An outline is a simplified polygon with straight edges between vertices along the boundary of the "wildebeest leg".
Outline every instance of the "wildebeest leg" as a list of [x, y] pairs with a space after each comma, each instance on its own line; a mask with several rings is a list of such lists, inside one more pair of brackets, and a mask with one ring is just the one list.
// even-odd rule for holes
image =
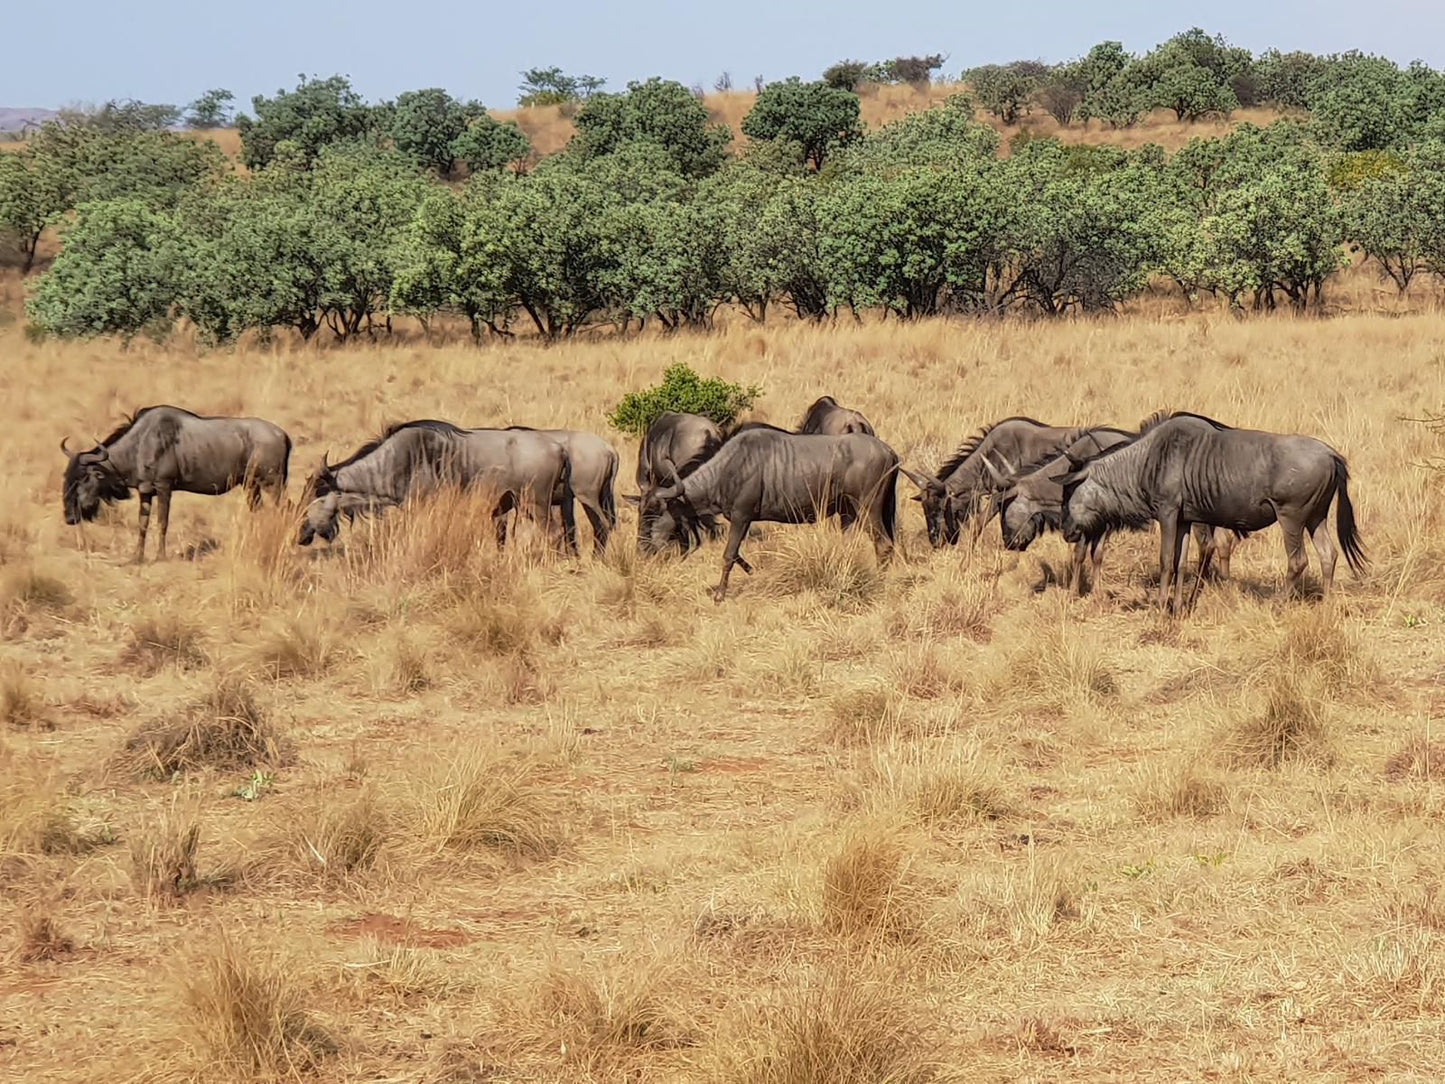
[[1313, 525], [1310, 530], [1312, 541], [1320, 562], [1321, 589], [1324, 597], [1328, 598], [1331, 592], [1336, 560], [1336, 551], [1327, 529], [1327, 519], [1322, 517], [1319, 522]]
[[1083, 568], [1088, 545], [1087, 541], [1081, 538], [1074, 546], [1071, 552], [1070, 561], [1066, 583], [1066, 591], [1082, 596], [1084, 592], [1083, 573]]
[[166, 547], [172, 492], [169, 488], [158, 488], [157, 493], [158, 498], [159, 532], [156, 559], [163, 561], [166, 557]]
[[731, 521], [726, 546], [721, 577], [719, 582], [711, 591], [716, 603], [721, 603], [725, 598], [731, 570], [734, 564], [741, 566], [747, 573], [751, 574], [751, 566], [740, 556], [740, 547], [751, 526], [751, 520], [741, 516]]
[[[561, 502], [561, 514], [563, 533], [563, 539], [567, 552], [574, 557], [578, 555], [577, 537], [575, 511], [575, 500], [569, 492]], [[550, 499], [543, 505], [547, 510], [548, 517], [550, 521]]]
[[[1097, 588], [1102, 562], [1102, 549], [1103, 539], [1099, 538], [1090, 543], [1089, 552], [1090, 559], [1089, 590], [1093, 591]], [[1083, 585], [1081, 584], [1081, 595]]]
[[1279, 521], [1284, 537], [1287, 560], [1287, 570], [1286, 593], [1291, 596], [1297, 595], [1299, 587], [1299, 580], [1308, 567], [1308, 558], [1304, 547], [1302, 523], [1280, 517]]
[[610, 524], [607, 517], [602, 509], [589, 499], [580, 499], [583, 505], [583, 509], [594, 534], [594, 552], [599, 556], [604, 553], [610, 536]]
[[1216, 578], [1220, 580], [1228, 580], [1230, 576], [1230, 563], [1233, 550], [1237, 543], [1237, 539], [1233, 531], [1218, 529], [1213, 532], [1214, 556], [1214, 567]]
[[889, 531], [884, 515], [884, 501], [892, 494], [886, 494], [870, 502], [866, 510], [866, 529], [871, 537], [875, 548], [875, 560], [880, 567], [885, 567], [890, 563], [895, 551], [895, 542]]
[[499, 548], [505, 548], [507, 537], [507, 517], [514, 507], [515, 502], [510, 492], [503, 495], [494, 509], [493, 514], [493, 519], [496, 541]]
[[139, 525], [137, 546], [134, 560], [136, 564], [143, 564], [145, 544], [151, 512], [151, 503], [154, 495], [151, 491], [141, 490], [139, 494]]
[[1160, 538], [1159, 607], [1164, 614], [1170, 613], [1171, 592], [1175, 589], [1183, 541], [1189, 536], [1177, 514], [1159, 518]]

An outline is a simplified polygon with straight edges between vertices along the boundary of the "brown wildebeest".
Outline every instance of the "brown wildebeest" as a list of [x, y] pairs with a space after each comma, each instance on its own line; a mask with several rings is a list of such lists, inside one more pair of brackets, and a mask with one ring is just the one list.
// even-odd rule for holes
[[873, 426], [861, 412], [840, 406], [831, 396], [825, 395], [816, 400], [808, 409], [795, 431], [800, 434], [837, 435], [856, 433], [876, 436]]
[[462, 429], [448, 422], [424, 419], [391, 426], [379, 439], [366, 443], [344, 462], [332, 465], [325, 461], [306, 487], [311, 498], [297, 540], [307, 546], [317, 537], [332, 542], [339, 532], [339, 519], [401, 504], [406, 498], [426, 495], [444, 486], [486, 489], [497, 496], [492, 515], [499, 545], [506, 542], [506, 514], [515, 507], [524, 517], [546, 528], [559, 486], [564, 496], [561, 506], [565, 538], [576, 540], [568, 456], [562, 443], [534, 430]]
[[156, 559], [165, 559], [171, 499], [175, 491], [219, 496], [244, 483], [251, 508], [258, 506], [263, 489], [272, 491], [278, 502], [284, 497], [292, 443], [285, 431], [271, 422], [256, 418], [204, 417], [174, 406], [158, 405], [142, 408], [90, 451], [71, 453], [63, 440], [60, 448], [69, 458], [63, 481], [63, 502], [67, 525], [95, 519], [102, 503], [127, 499], [133, 488], [140, 496], [139, 529], [135, 561], [142, 562], [153, 498], [159, 501], [159, 534]]
[[[604, 552], [617, 521], [614, 484], [619, 462], [618, 454], [603, 438], [587, 432], [559, 429], [532, 430], [528, 427], [514, 426], [510, 430], [537, 432], [563, 443], [569, 457], [571, 490], [587, 517], [594, 533], [594, 551], [599, 554]], [[559, 485], [553, 496], [554, 507], [561, 507], [565, 496], [565, 490]], [[575, 550], [575, 539], [568, 543]]]
[[751, 574], [751, 568], [739, 548], [753, 522], [810, 523], [822, 516], [838, 515], [845, 529], [860, 523], [872, 538], [878, 560], [884, 564], [891, 558], [896, 536], [896, 480], [900, 464], [896, 452], [876, 438], [861, 434], [834, 436], [796, 434], [757, 424], [733, 435], [716, 454], [684, 479], [643, 493], [640, 506], [639, 537], [670, 539], [684, 533], [698, 539], [703, 515], [722, 516], [730, 523], [720, 582], [711, 592], [718, 603], [724, 599], [732, 566], [738, 565]]
[[1287, 560], [1287, 591], [1293, 595], [1308, 564], [1303, 539], [1308, 532], [1320, 560], [1322, 591], [1329, 596], [1337, 556], [1328, 534], [1327, 516], [1331, 503], [1335, 503], [1338, 541], [1352, 570], [1360, 572], [1366, 562], [1348, 490], [1349, 470], [1340, 453], [1313, 437], [1234, 429], [1199, 415], [1180, 413], [1165, 418], [1133, 440], [1080, 463], [1058, 479], [1063, 487], [1062, 530], [1067, 541], [1096, 538], [1113, 529], [1141, 529], [1155, 522], [1160, 526], [1160, 608], [1169, 612], [1171, 587], [1175, 612], [1182, 608], [1182, 551], [1191, 524], [1198, 523], [1240, 532], [1258, 531], [1278, 521], [1284, 535]]

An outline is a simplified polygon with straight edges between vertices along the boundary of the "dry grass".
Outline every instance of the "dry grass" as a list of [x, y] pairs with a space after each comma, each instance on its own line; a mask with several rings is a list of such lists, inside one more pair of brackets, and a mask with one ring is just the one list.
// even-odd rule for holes
[[234, 771], [281, 763], [288, 757], [289, 743], [261, 706], [255, 687], [246, 679], [234, 676], [222, 676], [202, 695], [176, 713], [144, 722], [127, 740], [116, 761], [122, 769], [136, 776], [162, 779], [199, 770]]
[[196, 1064], [202, 1079], [216, 1073], [235, 1078], [293, 1078], [311, 1072], [339, 1049], [339, 1043], [311, 1013], [294, 968], [274, 951], [244, 944], [227, 934], [218, 934], [215, 950], [190, 963], [180, 981], [184, 1014], [177, 1020], [179, 1040], [194, 1051]]
[[[0, 328], [0, 353], [19, 375], [0, 445], [0, 708], [0, 1033], [7, 1076], [64, 1081], [301, 1076], [316, 1080], [777, 1081], [971, 1079], [1432, 1078], [1445, 1058], [1439, 1027], [1444, 735], [1445, 516], [1440, 477], [1415, 466], [1443, 453], [1439, 435], [1402, 421], [1445, 405], [1445, 317], [1354, 274], [1331, 289], [1331, 319], [1222, 319], [1153, 293], [1107, 321], [750, 324], [725, 318], [709, 336], [584, 337], [546, 349], [524, 340], [430, 345], [411, 331], [344, 349], [280, 341], [206, 353], [188, 343], [29, 342], [15, 325]], [[134, 506], [74, 531], [59, 517], [60, 435], [93, 432], [149, 401], [275, 419], [296, 439], [291, 496], [328, 447], [334, 459], [402, 417], [577, 427], [602, 433], [619, 391], [653, 382], [672, 361], [766, 389], [757, 413], [787, 422], [823, 392], [865, 411], [911, 469], [929, 469], [981, 423], [1010, 414], [1131, 424], [1161, 406], [1195, 409], [1238, 425], [1319, 435], [1349, 457], [1357, 513], [1374, 565], [1362, 579], [1341, 570], [1331, 602], [1286, 600], [1278, 532], [1266, 530], [1236, 551], [1230, 583], [1206, 587], [1193, 616], [1164, 623], [1151, 608], [1155, 540], [1147, 534], [1111, 538], [1099, 589], [1072, 601], [1038, 573], [1067, 550], [1055, 536], [1013, 555], [991, 529], [970, 547], [931, 551], [914, 501], [900, 501], [900, 558], [880, 571], [865, 537], [768, 524], [746, 549], [758, 572], [716, 607], [717, 545], [685, 561], [636, 559], [630, 508], [606, 558], [561, 559], [539, 547], [497, 549], [484, 508], [457, 494], [347, 527], [334, 546], [294, 547], [294, 508], [250, 514], [242, 497], [177, 496], [171, 532], [178, 548], [214, 539], [196, 558], [133, 566]], [[196, 960], [189, 1001], [156, 982], [158, 962]], [[866, 104], [880, 116], [907, 104], [891, 91]], [[630, 475], [637, 442], [609, 433]]]

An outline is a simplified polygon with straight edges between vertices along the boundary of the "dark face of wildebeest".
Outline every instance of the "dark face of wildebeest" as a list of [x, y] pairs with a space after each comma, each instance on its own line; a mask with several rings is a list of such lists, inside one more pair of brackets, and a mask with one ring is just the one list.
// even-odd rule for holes
[[63, 440], [60, 448], [68, 457], [69, 461], [63, 477], [63, 503], [65, 522], [71, 526], [95, 520], [104, 501], [128, 499], [129, 490], [108, 464], [109, 452], [101, 445], [87, 452], [70, 453]]
[[1104, 533], [1107, 523], [1105, 515], [1107, 495], [1098, 482], [1076, 472], [1072, 472], [1063, 476], [1059, 481], [1063, 487], [1061, 529], [1064, 539], [1071, 544], [1084, 539], [1095, 539]]
[[921, 504], [930, 545], [937, 549], [946, 543], [952, 545], [959, 541], [961, 524], [955, 506], [944, 485], [936, 479], [904, 468], [903, 473], [921, 491], [911, 498]]
[[697, 515], [681, 494], [681, 487], [675, 485], [664, 488], [652, 488], [638, 499], [638, 552], [645, 555], [657, 555], [675, 547], [685, 554], [701, 543], [701, 530]]
[[1047, 528], [1047, 517], [1031, 498], [1021, 493], [1017, 486], [1012, 486], [999, 497], [999, 516], [1003, 543], [1006, 549], [1013, 551], [1025, 551]]
[[297, 540], [300, 545], [308, 546], [318, 537], [329, 543], [335, 540], [339, 532], [340, 514], [340, 494], [334, 492], [312, 501], [306, 509]]

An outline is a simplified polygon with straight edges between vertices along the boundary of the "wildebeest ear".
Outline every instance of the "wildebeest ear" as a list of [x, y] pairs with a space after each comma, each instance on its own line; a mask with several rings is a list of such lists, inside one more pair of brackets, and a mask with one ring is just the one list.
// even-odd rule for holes
[[910, 470], [902, 466], [901, 471], [916, 487], [925, 492], [932, 490], [941, 490], [942, 486], [937, 479]]
[[923, 499], [922, 494], [913, 494], [909, 499], [916, 502], [922, 503]]
[[641, 495], [635, 494], [622, 494], [622, 501], [634, 507], [639, 507], [642, 501]]
[[1075, 469], [1064, 474], [1053, 476], [1050, 480], [1055, 483], [1066, 487], [1077, 482], [1081, 481], [1084, 476], [1079, 470]]

